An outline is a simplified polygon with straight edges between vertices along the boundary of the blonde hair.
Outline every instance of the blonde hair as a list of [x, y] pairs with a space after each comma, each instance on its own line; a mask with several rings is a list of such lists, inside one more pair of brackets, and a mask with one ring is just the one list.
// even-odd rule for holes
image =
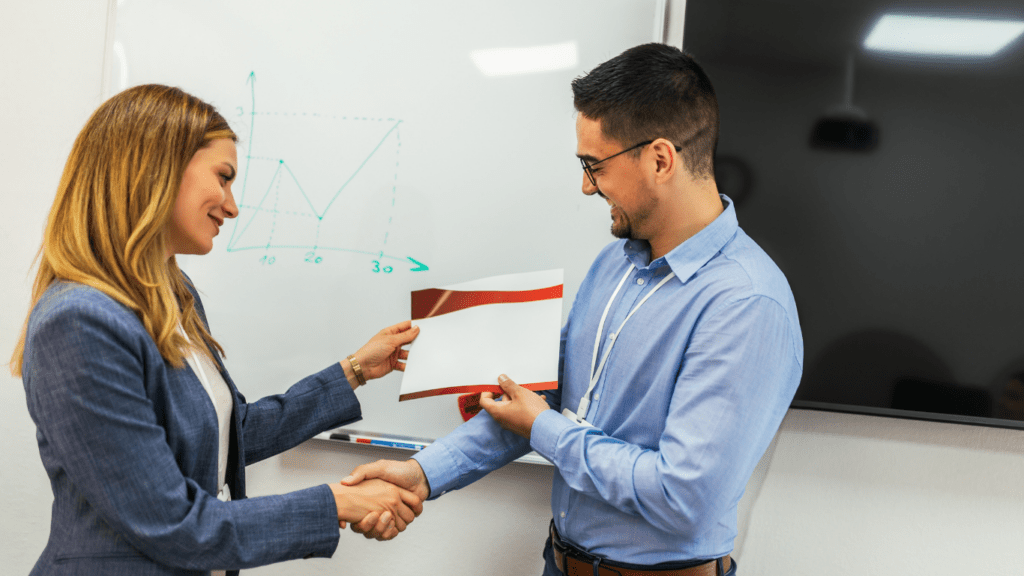
[[[177, 369], [183, 366], [188, 343], [178, 330], [179, 323], [192, 343], [204, 342], [223, 355], [223, 349], [209, 334], [196, 310], [194, 298], [173, 256], [168, 260], [163, 232], [174, 207], [185, 169], [196, 152], [216, 138], [238, 139], [225, 120], [212, 106], [177, 88], [159, 85], [142, 85], [122, 91], [97, 108], [78, 136], [67, 160], [46, 225], [43, 242], [38, 255], [39, 267], [33, 287], [30, 313], [50, 285], [60, 279], [94, 287], [134, 311], [159, 349], [162, 357]], [[21, 376], [28, 318], [12, 357], [11, 373]]]

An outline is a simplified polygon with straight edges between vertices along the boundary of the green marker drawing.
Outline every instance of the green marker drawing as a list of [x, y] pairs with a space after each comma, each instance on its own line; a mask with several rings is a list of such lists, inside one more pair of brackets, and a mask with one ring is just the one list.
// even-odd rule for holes
[[[409, 270], [417, 272], [429, 270], [428, 266], [408, 256], [396, 256], [385, 253], [394, 216], [393, 211], [397, 195], [401, 119], [337, 116], [326, 114], [302, 112], [263, 112], [256, 109], [256, 74], [252, 70], [246, 80], [250, 92], [249, 127], [246, 155], [246, 167], [242, 178], [238, 204], [242, 212], [235, 222], [227, 248], [228, 253], [254, 250], [291, 249], [308, 250], [306, 261], [322, 262], [322, 258], [316, 255], [317, 251], [345, 252], [375, 257], [374, 262], [385, 259], [414, 264]], [[265, 150], [258, 154], [254, 134], [255, 118], [257, 114], [271, 118], [292, 117], [309, 117], [324, 121], [359, 121], [360, 125], [374, 130], [380, 125], [384, 134], [370, 143], [372, 147], [321, 207], [285, 157], [276, 157]], [[325, 218], [338, 211], [333, 209], [346, 191], [353, 194], [366, 193], [362, 189], [350, 190], [350, 185], [385, 147], [395, 153], [393, 176], [388, 178], [391, 197], [388, 208], [391, 214], [384, 213], [381, 248], [376, 251], [341, 245], [346, 243], [337, 238], [331, 238], [332, 224], [323, 222]], [[378, 161], [371, 178], [381, 178], [380, 170], [388, 165]], [[249, 201], [254, 186], [263, 191], [256, 202]], [[255, 171], [264, 175], [255, 178], [251, 166], [261, 163], [265, 167]], [[351, 207], [358, 198], [347, 195], [345, 204]], [[278, 234], [281, 222], [287, 222], [285, 229]], [[238, 107], [240, 117], [245, 115], [244, 107]], [[363, 178], [362, 188], [366, 188], [367, 179]], [[269, 183], [263, 180], [270, 173]], [[266, 254], [261, 262], [268, 263]], [[272, 162], [274, 170], [267, 170]], [[393, 267], [386, 266], [388, 273]], [[374, 132], [359, 132], [364, 135]]]

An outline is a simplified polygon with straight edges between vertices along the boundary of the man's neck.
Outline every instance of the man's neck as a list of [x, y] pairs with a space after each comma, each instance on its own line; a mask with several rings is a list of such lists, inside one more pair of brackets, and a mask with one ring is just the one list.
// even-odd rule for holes
[[661, 230], [648, 240], [651, 248], [651, 261], [661, 257], [701, 231], [721, 214], [724, 208], [714, 180], [710, 179], [705, 181], [699, 181], [697, 186], [674, 197], [673, 201], [664, 204], [661, 220], [662, 224]]

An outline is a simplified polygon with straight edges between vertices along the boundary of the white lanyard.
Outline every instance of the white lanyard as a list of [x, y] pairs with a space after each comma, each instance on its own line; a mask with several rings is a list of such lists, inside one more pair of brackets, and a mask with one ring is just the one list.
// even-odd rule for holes
[[600, 378], [604, 367], [618, 336], [627, 322], [632, 316], [654, 293], [676, 275], [672, 271], [664, 278], [629, 312], [621, 324], [618, 330], [610, 335], [610, 341], [598, 366], [597, 362], [598, 350], [601, 342], [605, 321], [614, 300], [635, 267], [631, 264], [610, 298], [599, 322], [593, 352], [591, 368], [591, 378], [587, 391], [580, 400], [579, 407], [575, 414], [567, 408], [563, 409], [563, 415], [579, 424], [591, 425], [584, 420], [589, 408], [591, 394]]

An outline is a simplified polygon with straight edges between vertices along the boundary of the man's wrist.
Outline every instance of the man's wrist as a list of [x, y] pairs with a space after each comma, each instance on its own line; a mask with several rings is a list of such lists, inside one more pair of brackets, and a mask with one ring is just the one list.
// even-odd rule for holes
[[567, 429], [577, 426], [552, 408], [539, 414], [535, 420], [531, 429], [530, 447], [540, 455], [552, 461], [556, 454], [558, 437]]

